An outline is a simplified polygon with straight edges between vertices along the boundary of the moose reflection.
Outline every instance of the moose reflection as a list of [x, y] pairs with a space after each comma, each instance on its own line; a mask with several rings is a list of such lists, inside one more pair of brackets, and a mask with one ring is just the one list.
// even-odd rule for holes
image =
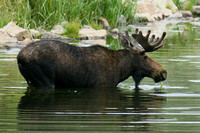
[[[28, 89], [25, 95], [21, 99], [18, 105], [18, 119], [19, 121], [18, 126], [19, 130], [28, 131], [28, 130], [33, 131], [40, 131], [45, 130], [54, 131], [56, 126], [61, 131], [68, 131], [80, 128], [80, 130], [84, 130], [86, 128], [91, 126], [91, 128], [86, 130], [92, 130], [90, 131], [98, 130], [95, 128], [102, 127], [102, 125], [114, 127], [113, 131], [119, 128], [119, 130], [127, 130], [127, 128], [122, 128], [125, 126], [129, 126], [138, 125], [130, 122], [139, 121], [146, 121], [149, 117], [152, 118], [152, 115], [149, 116], [148, 113], [158, 113], [159, 110], [154, 110], [148, 109], [153, 107], [156, 108], [160, 108], [165, 101], [164, 97], [153, 96], [143, 92], [138, 93], [133, 91], [129, 92], [124, 92], [123, 90], [119, 90], [115, 88], [102, 88], [100, 89], [96, 88], [91, 89], [58, 89], [54, 91], [33, 89]], [[145, 115], [141, 115], [138, 113], [146, 113]], [[135, 127], [130, 130], [138, 130]], [[154, 117], [159, 118], [160, 116], [155, 115]], [[115, 120], [119, 122], [115, 123]], [[51, 126], [47, 126], [50, 124], [51, 122]], [[106, 128], [103, 129], [106, 131]]]
[[164, 81], [167, 77], [167, 72], [162, 65], [154, 61], [144, 53], [147, 52], [152, 52], [160, 48], [164, 45], [164, 40], [166, 33], [164, 32], [160, 38], [155, 38], [154, 34], [151, 38], [149, 38], [151, 31], [148, 31], [147, 35], [143, 36], [141, 31], [139, 32], [137, 28], [136, 32], [131, 36], [136, 40], [132, 40], [128, 34], [127, 30], [125, 35], [119, 32], [119, 40], [124, 49], [120, 50], [111, 50], [105, 47], [99, 45], [87, 47], [79, 47], [70, 45], [62, 42], [50, 40], [45, 40], [34, 42], [28, 45], [22, 49], [19, 53], [17, 58], [19, 70], [27, 82], [30, 87], [43, 88], [110, 88], [117, 87], [118, 84], [126, 79], [131, 76], [132, 76], [135, 82], [136, 89], [140, 82], [144, 77], [148, 77], [152, 78], [155, 82]]

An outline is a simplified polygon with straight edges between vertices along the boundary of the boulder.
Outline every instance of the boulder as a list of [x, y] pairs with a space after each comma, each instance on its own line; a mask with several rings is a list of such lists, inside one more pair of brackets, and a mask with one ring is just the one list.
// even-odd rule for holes
[[145, 13], [149, 13], [147, 14], [152, 15], [156, 13], [156, 9], [157, 9], [154, 3], [140, 1], [137, 3], [137, 13], [141, 14]]
[[168, 17], [168, 19], [179, 19], [183, 17], [182, 13], [179, 12], [175, 12], [175, 13]]
[[41, 36], [41, 33], [38, 31], [34, 29], [31, 29], [29, 30], [33, 37], [36, 38], [39, 36]]
[[177, 11], [183, 15], [181, 16], [185, 18], [192, 17], [192, 12], [190, 11]]
[[195, 15], [199, 16], [200, 14], [200, 6], [193, 6], [193, 9], [192, 14]]
[[27, 38], [22, 41], [20, 41], [17, 43], [24, 45], [24, 46], [32, 42], [34, 42], [34, 40], [29, 39], [31, 38]]
[[101, 39], [105, 39], [107, 35], [107, 31], [103, 29], [101, 30], [96, 30], [89, 26], [84, 26], [79, 32], [79, 38], [82, 40], [92, 40]]
[[12, 43], [17, 43], [18, 42], [16, 38], [10, 37], [6, 32], [0, 31], [0, 44], [7, 45], [5, 44]]
[[106, 30], [110, 30], [111, 27], [110, 26], [107, 20], [108, 19], [106, 19], [102, 17], [98, 19], [98, 23], [103, 25], [103, 28]]
[[106, 39], [98, 39], [96, 40], [83, 40], [79, 43], [89, 44], [94, 45], [100, 45], [105, 46], [106, 44]]
[[150, 0], [146, 0], [146, 1], [150, 1], [154, 3], [156, 7], [158, 7], [160, 9], [166, 9], [166, 8], [172, 11], [173, 12], [179, 11], [178, 10], [178, 9], [176, 5], [174, 4], [173, 0], [152, 0], [154, 1]]
[[26, 38], [32, 39], [32, 35], [29, 31], [18, 26], [13, 22], [11, 22], [7, 24], [3, 29], [6, 33], [12, 37], [16, 38], [18, 41], [22, 41]]
[[171, 15], [172, 13], [173, 12], [178, 10], [178, 9], [175, 4], [174, 4], [172, 0], [142, 0], [138, 2], [137, 3], [137, 10], [136, 17], [143, 21], [146, 19], [147, 21], [151, 21], [160, 20], [165, 18]]
[[60, 25], [55, 25], [51, 31], [51, 33], [52, 33], [60, 35], [64, 34], [66, 32], [62, 26]]
[[66, 37], [59, 35], [49, 32], [46, 32], [42, 34], [41, 39], [47, 39], [56, 40], [64, 42], [69, 42], [74, 40], [74, 39]]
[[135, 20], [137, 20], [141, 22], [150, 22], [155, 21], [154, 17], [148, 13], [136, 13], [135, 16]]

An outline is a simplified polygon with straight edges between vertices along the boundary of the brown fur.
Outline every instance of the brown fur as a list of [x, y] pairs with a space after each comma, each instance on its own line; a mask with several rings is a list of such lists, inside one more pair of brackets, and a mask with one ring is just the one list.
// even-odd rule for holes
[[162, 66], [158, 63], [154, 61], [144, 54], [142, 56], [137, 50], [129, 50], [125, 49], [121, 50], [110, 50], [104, 47], [98, 45], [89, 47], [80, 47], [74, 46], [64, 43], [57, 41], [49, 40], [45, 40], [32, 43], [22, 49], [19, 53], [17, 58], [19, 69], [22, 74], [26, 80], [29, 86], [37, 87], [42, 88], [67, 88], [69, 87], [74, 88], [78, 88], [117, 87], [118, 84], [126, 79], [132, 75], [136, 83], [136, 87], [138, 86], [140, 81], [145, 77], [151, 77], [157, 82], [165, 79], [160, 72], [163, 70], [166, 72]]

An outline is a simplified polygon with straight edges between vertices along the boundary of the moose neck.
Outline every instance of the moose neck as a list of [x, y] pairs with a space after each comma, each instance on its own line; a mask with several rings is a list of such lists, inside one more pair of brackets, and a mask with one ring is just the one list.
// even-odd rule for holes
[[133, 72], [134, 74], [135, 69], [132, 65], [133, 59], [131, 55], [130, 51], [123, 49], [125, 50], [119, 50], [118, 53], [120, 55], [120, 59], [118, 63], [119, 76], [119, 80], [118, 83], [119, 83], [125, 80], [131, 76], [132, 74]]

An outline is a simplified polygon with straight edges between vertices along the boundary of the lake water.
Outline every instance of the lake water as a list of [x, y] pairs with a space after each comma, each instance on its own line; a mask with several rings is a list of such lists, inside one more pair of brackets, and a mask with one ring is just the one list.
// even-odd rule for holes
[[[151, 58], [162, 64], [168, 70], [168, 79], [161, 84], [155, 84], [152, 79], [146, 78], [141, 82], [140, 88], [140, 92], [135, 92], [134, 87], [134, 81], [130, 78], [119, 85], [117, 89], [71, 89], [51, 91], [43, 91], [27, 89], [27, 84], [19, 72], [17, 67], [16, 58], [19, 49], [4, 50], [0, 50], [0, 132], [28, 132], [26, 131], [35, 132], [39, 131], [42, 132], [57, 131], [66, 132], [114, 132], [164, 132], [193, 132], [200, 132], [200, 33], [200, 28], [189, 24], [180, 23], [175, 25], [167, 32], [166, 45], [158, 51], [148, 54]], [[108, 43], [115, 47], [113, 43], [117, 45], [118, 40], [108, 39]]]

